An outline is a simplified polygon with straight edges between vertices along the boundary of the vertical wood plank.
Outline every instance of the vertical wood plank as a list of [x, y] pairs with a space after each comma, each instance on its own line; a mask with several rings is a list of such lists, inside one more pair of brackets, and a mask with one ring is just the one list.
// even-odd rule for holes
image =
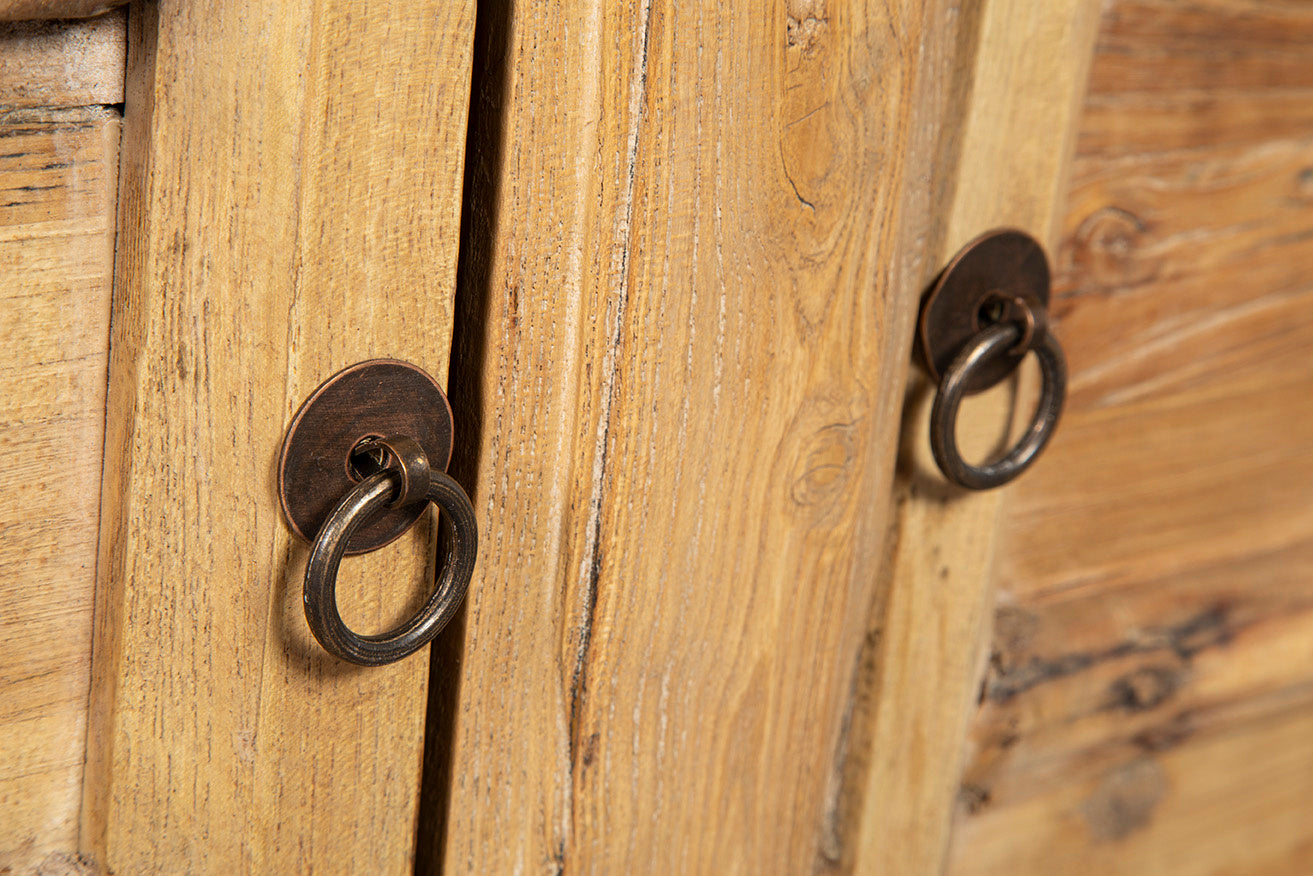
[[[884, 574], [880, 605], [872, 620], [872, 673], [856, 733], [868, 754], [860, 806], [853, 806], [857, 872], [939, 873], [943, 870], [964, 755], [963, 740], [977, 697], [992, 611], [994, 558], [1000, 509], [1007, 489], [972, 494], [949, 486], [935, 467], [928, 448], [928, 416], [933, 390], [921, 376], [912, 376], [904, 425], [905, 454], [895, 486], [894, 550]], [[979, 233], [1001, 225], [1027, 229], [1051, 247], [1056, 238], [1070, 157], [1099, 19], [1098, 0], [1071, 0], [1038, 4], [1016, 0], [986, 0], [966, 37], [974, 42], [974, 51], [963, 55], [969, 64], [956, 72], [968, 82], [953, 196], [946, 206], [948, 228], [938, 264]], [[987, 447], [1006, 429], [1015, 394], [1007, 387], [964, 409], [959, 434], [964, 444]]]
[[[236, 0], [200, 4], [168, 1], [133, 6], [107, 428], [91, 735], [82, 842], [99, 867], [119, 873], [405, 873], [412, 860], [427, 670], [426, 654], [377, 670], [336, 663], [311, 641], [299, 605], [305, 546], [292, 541], [280, 516], [272, 475], [283, 431], [298, 403], [331, 372], [366, 357], [393, 356], [414, 362], [446, 381], [473, 16], [472, 2], [349, 2], [314, 0], [272, 5]], [[405, 612], [430, 579], [427, 532], [344, 567], [341, 584], [346, 620], [365, 630], [379, 630]]]
[[501, 139], [479, 159], [461, 318], [469, 332], [454, 351], [455, 403], [481, 420], [475, 500], [485, 538], [472, 591], [455, 724], [444, 855], [446, 872], [624, 872], [628, 865], [660, 872], [807, 872], [837, 859], [831, 832], [846, 711], [882, 550], [897, 420], [930, 220], [930, 164], [939, 117], [924, 59], [950, 34], [944, 5], [810, 3], [626, 4], [582, 0], [561, 4], [511, 3], [490, 54], [507, 72], [475, 100], [501, 123]]
[[96, 21], [0, 26], [0, 299], [0, 487], [0, 873], [78, 872], [78, 830], [85, 749], [111, 288], [113, 270], [120, 117], [126, 50], [123, 15]]
[[0, 872], [27, 873], [73, 866], [76, 858], [86, 727], [99, 496], [120, 118], [109, 107], [54, 107], [0, 113], [0, 334], [5, 340], [0, 356], [0, 636]]

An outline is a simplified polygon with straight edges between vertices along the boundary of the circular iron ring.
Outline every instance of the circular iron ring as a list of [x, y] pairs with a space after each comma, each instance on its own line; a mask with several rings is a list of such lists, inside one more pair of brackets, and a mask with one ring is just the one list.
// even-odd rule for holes
[[992, 325], [982, 330], [954, 359], [944, 373], [932, 408], [930, 436], [933, 455], [942, 472], [952, 481], [968, 489], [981, 490], [1000, 486], [1016, 477], [1032, 464], [1051, 437], [1057, 425], [1065, 399], [1066, 367], [1064, 355], [1055, 337], [1045, 330], [1036, 338], [1031, 349], [1037, 356], [1041, 370], [1042, 384], [1040, 398], [1034, 415], [1023, 437], [1002, 458], [980, 465], [972, 465], [963, 459], [958, 448], [955, 430], [959, 405], [981, 371], [1016, 346], [1023, 336], [1023, 326], [1011, 322]]
[[402, 471], [390, 467], [364, 479], [346, 494], [320, 529], [307, 564], [304, 586], [305, 617], [315, 638], [326, 651], [343, 660], [363, 666], [376, 666], [398, 661], [427, 644], [445, 627], [460, 605], [471, 578], [477, 550], [477, 531], [473, 506], [461, 486], [443, 471], [434, 469], [424, 499], [438, 507], [451, 524], [444, 527], [443, 552], [439, 565], [441, 571], [434, 590], [422, 608], [412, 617], [390, 631], [376, 635], [362, 635], [349, 630], [339, 614], [336, 591], [338, 570], [354, 531], [391, 506], [403, 488]]

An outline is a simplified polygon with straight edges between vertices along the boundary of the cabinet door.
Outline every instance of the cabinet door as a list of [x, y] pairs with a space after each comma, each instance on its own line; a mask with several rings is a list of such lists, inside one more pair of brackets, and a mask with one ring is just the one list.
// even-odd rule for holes
[[[40, 530], [49, 543], [31, 544], [14, 576], [38, 575], [71, 546], [80, 551], [53, 585], [96, 592], [93, 644], [89, 625], [77, 648], [42, 619], [61, 596], [25, 590], [38, 625], [25, 630], [30, 650], [48, 652], [37, 632], [56, 640], [49, 672], [91, 672], [89, 712], [85, 679], [69, 746], [86, 750], [57, 780], [58, 806], [18, 822], [0, 815], [0, 835], [18, 873], [55, 863], [117, 873], [402, 873], [412, 869], [428, 673], [427, 654], [379, 669], [358, 669], [329, 658], [311, 639], [302, 615], [300, 578], [307, 550], [290, 536], [279, 509], [273, 474], [285, 427], [304, 397], [338, 368], [375, 356], [415, 362], [445, 383], [451, 335], [474, 2], [171, 2], [134, 3], [128, 14], [126, 87], [120, 97], [100, 99], [111, 122], [89, 121], [48, 163], [79, 161], [99, 149], [93, 174], [74, 179], [89, 199], [113, 197], [113, 150], [121, 151], [113, 299], [83, 364], [100, 389], [65, 398], [71, 423], [105, 424], [102, 480], [98, 452], [72, 496], [52, 495], [83, 470], [32, 473], [54, 486], [34, 498], [81, 510], [78, 525]], [[346, 563], [340, 583], [343, 612], [356, 629], [377, 632], [400, 619], [432, 580], [430, 532], [422, 528], [384, 551]], [[52, 293], [39, 310], [43, 322], [7, 325], [6, 346], [47, 344], [56, 360], [80, 311]], [[36, 237], [11, 258], [7, 286], [35, 299], [45, 282]], [[40, 734], [64, 719], [33, 690], [24, 694], [25, 745], [41, 748]], [[106, 247], [113, 214], [59, 242], [64, 255]], [[47, 398], [35, 372], [5, 403], [33, 408]], [[6, 466], [47, 464], [11, 434]], [[86, 562], [96, 540], [96, 495], [100, 495], [98, 564]], [[28, 184], [38, 199], [49, 180], [37, 175]], [[47, 382], [76, 380], [52, 366]]]
[[921, 291], [956, 247], [993, 225], [1017, 224], [1044, 236], [1054, 227], [1098, 3], [879, 3], [511, 3], [480, 22], [462, 296], [452, 365], [458, 422], [479, 421], [478, 443], [457, 449], [486, 535], [468, 604], [462, 656], [444, 662], [431, 734], [438, 817], [432, 861], [450, 872], [805, 872], [833, 868], [895, 873], [936, 872], [946, 848], [963, 736], [984, 638], [987, 546], [945, 544], [956, 520], [993, 519], [995, 498], [948, 499], [916, 459], [897, 487], [904, 524], [891, 574], [886, 541], [914, 318]]

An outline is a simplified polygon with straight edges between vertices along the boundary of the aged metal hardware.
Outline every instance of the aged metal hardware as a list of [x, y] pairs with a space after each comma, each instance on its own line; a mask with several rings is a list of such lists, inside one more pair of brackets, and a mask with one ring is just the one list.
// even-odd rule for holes
[[[310, 542], [337, 503], [367, 472], [352, 472], [351, 456], [364, 439], [406, 434], [419, 443], [434, 468], [445, 470], [450, 460], [453, 427], [451, 411], [444, 392], [427, 373], [403, 361], [378, 359], [352, 365], [329, 378], [302, 405], [289, 428], [280, 459], [278, 481], [283, 510], [294, 533]], [[408, 530], [427, 508], [427, 502], [418, 501], [390, 510], [362, 527], [352, 536], [347, 554], [365, 553], [386, 545]]]
[[[302, 404], [285, 437], [278, 468], [278, 486], [284, 513], [293, 532], [313, 545], [304, 580], [304, 608], [310, 629], [325, 650], [343, 660], [362, 665], [383, 665], [412, 654], [438, 634], [460, 605], [471, 577], [477, 549], [477, 527], [471, 502], [461, 487], [444, 471], [450, 458], [453, 427], [449, 403], [437, 383], [421, 369], [399, 360], [381, 359], [358, 363], [329, 378]], [[341, 619], [336, 600], [336, 575], [343, 555], [370, 552], [393, 541], [411, 527], [432, 503], [444, 513], [443, 548], [435, 590], [417, 614], [391, 631], [378, 635], [360, 635], [350, 630]]]
[[[1058, 422], [1065, 397], [1066, 369], [1062, 348], [1049, 329], [1047, 310], [1050, 294], [1050, 271], [1042, 246], [1029, 235], [1018, 230], [1005, 229], [988, 232], [965, 246], [948, 265], [923, 300], [918, 329], [918, 353], [923, 365], [940, 386], [931, 413], [931, 447], [936, 462], [948, 480], [971, 489], [988, 489], [1009, 482], [1032, 464], [1051, 437]], [[963, 396], [989, 389], [1010, 375], [1019, 365], [1027, 352], [1035, 352], [1041, 369], [1042, 387], [1035, 414], [1021, 439], [1002, 458], [978, 465], [965, 462], [958, 449], [955, 432], [958, 409]]]

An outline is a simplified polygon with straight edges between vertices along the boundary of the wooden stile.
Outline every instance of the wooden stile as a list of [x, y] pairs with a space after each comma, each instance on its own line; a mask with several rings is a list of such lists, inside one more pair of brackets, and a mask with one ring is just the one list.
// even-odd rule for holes
[[[284, 430], [299, 402], [326, 376], [359, 360], [386, 355], [412, 361], [444, 380], [449, 347], [473, 18], [472, 2], [351, 3], [322, 0], [277, 4], [229, 1], [141, 3], [132, 7], [105, 467], [93, 700], [82, 843], [96, 865], [117, 872], [405, 872], [413, 856], [427, 668], [425, 656], [370, 671], [336, 663], [310, 640], [299, 603], [306, 546], [293, 542], [280, 513], [272, 472]], [[341, 582], [345, 617], [358, 628], [378, 630], [402, 615], [431, 580], [430, 539], [421, 532], [380, 553], [352, 561]]]

